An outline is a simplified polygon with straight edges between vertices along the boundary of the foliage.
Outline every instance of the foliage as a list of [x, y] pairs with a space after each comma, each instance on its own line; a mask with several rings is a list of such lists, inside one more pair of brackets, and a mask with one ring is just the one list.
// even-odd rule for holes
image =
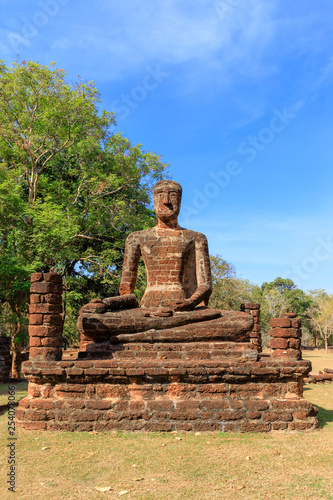
[[19, 64], [15, 63], [9, 68], [1, 61], [0, 66], [0, 267], [0, 303], [10, 305], [18, 325], [26, 312], [30, 272], [56, 270], [64, 276], [66, 313], [65, 318], [65, 331], [69, 341], [73, 340], [74, 317], [81, 305], [97, 295], [115, 295], [119, 284], [125, 239], [130, 232], [146, 228], [154, 224], [154, 215], [150, 207], [150, 186], [162, 177], [165, 166], [154, 152], [143, 152], [141, 144], [135, 145], [114, 130], [115, 121], [113, 113], [98, 110], [100, 98], [93, 82], [80, 82], [70, 85], [65, 81], [65, 73], [52, 65], [46, 66], [31, 62]]
[[319, 290], [310, 292], [314, 298], [312, 305], [307, 309], [307, 313], [310, 320], [310, 323], [319, 336], [324, 342], [326, 353], [328, 350], [328, 345], [329, 339], [332, 334], [333, 330], [333, 295], [328, 295], [322, 290]]
[[234, 266], [223, 259], [220, 255], [210, 256], [212, 273], [213, 291], [210, 300], [210, 307], [231, 310], [240, 310], [241, 304], [248, 302], [258, 302], [259, 288], [248, 280], [237, 278]]

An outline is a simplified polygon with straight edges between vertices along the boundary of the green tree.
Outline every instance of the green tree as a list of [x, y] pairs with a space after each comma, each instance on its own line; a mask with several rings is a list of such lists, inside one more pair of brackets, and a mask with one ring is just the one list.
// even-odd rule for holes
[[210, 300], [210, 307], [231, 310], [240, 310], [241, 304], [248, 302], [258, 302], [258, 298], [260, 297], [260, 288], [253, 284], [249, 280], [237, 278], [235, 269], [233, 265], [225, 260], [219, 255], [210, 257], [211, 263], [213, 290]]
[[322, 288], [317, 290], [308, 291], [309, 301], [310, 305], [306, 311], [309, 322], [313, 329], [314, 333], [315, 347], [321, 338], [324, 343], [326, 353], [328, 350], [329, 340], [333, 332], [333, 295], [328, 295]]
[[44, 66], [31, 62], [7, 66], [1, 61], [0, 66], [0, 278], [0, 302], [10, 308], [12, 315], [13, 376], [19, 376], [20, 335], [25, 326], [30, 272], [56, 270], [65, 276], [65, 331], [69, 337], [73, 336], [73, 317], [81, 304], [100, 294], [115, 294], [118, 286], [125, 239], [130, 232], [148, 227], [154, 223], [154, 215], [150, 207], [150, 186], [160, 179], [166, 166], [155, 153], [143, 152], [141, 144], [135, 145], [114, 130], [115, 122], [113, 113], [99, 111], [100, 96], [93, 83], [81, 82], [70, 85], [65, 81], [65, 73], [52, 65]]

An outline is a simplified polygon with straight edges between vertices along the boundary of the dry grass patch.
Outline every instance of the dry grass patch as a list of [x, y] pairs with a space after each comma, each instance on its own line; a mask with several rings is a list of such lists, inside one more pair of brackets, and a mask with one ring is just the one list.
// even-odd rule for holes
[[317, 349], [315, 350], [303, 350], [302, 355], [303, 359], [307, 359], [311, 361], [312, 365], [312, 370], [317, 373], [324, 370], [324, 368], [328, 368], [333, 369], [333, 349], [330, 349], [327, 354], [323, 349]]
[[22, 381], [24, 382], [14, 383], [11, 382], [6, 384], [2, 383], [0, 385], [0, 406], [8, 403], [8, 387], [11, 386], [15, 385], [16, 389], [15, 394], [15, 401], [17, 402], [27, 394], [28, 386], [28, 382], [26, 381]]

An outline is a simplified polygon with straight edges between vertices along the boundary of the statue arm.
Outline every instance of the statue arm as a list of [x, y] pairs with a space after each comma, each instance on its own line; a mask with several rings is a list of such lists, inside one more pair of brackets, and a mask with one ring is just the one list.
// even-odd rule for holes
[[196, 232], [195, 241], [195, 260], [196, 268], [197, 288], [190, 298], [175, 302], [174, 310], [177, 311], [193, 310], [197, 305], [204, 301], [205, 305], [208, 305], [209, 298], [212, 292], [212, 286], [210, 262], [207, 238], [202, 234]]
[[119, 295], [125, 295], [133, 293], [136, 284], [138, 267], [141, 254], [138, 233], [133, 233], [128, 236], [126, 241], [121, 283], [119, 289]]
[[190, 301], [194, 303], [194, 307], [203, 301], [208, 305], [208, 301], [210, 296], [212, 292], [212, 284], [210, 262], [207, 238], [199, 233], [195, 241], [195, 252], [196, 268], [197, 284], [197, 288], [190, 298]]

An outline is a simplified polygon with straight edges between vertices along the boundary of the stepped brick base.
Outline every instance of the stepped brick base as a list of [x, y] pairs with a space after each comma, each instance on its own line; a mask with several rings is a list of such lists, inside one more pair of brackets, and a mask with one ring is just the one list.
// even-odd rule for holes
[[311, 363], [307, 361], [282, 361], [268, 358], [258, 361], [246, 359], [231, 360], [207, 359], [203, 360], [123, 359], [61, 361], [29, 361], [24, 364], [23, 372], [29, 381], [29, 395], [20, 402], [16, 414], [18, 426], [28, 429], [74, 431], [136, 430], [147, 431], [215, 431], [265, 432], [273, 430], [312, 430], [318, 427], [317, 409], [303, 398], [303, 378], [311, 371]]

